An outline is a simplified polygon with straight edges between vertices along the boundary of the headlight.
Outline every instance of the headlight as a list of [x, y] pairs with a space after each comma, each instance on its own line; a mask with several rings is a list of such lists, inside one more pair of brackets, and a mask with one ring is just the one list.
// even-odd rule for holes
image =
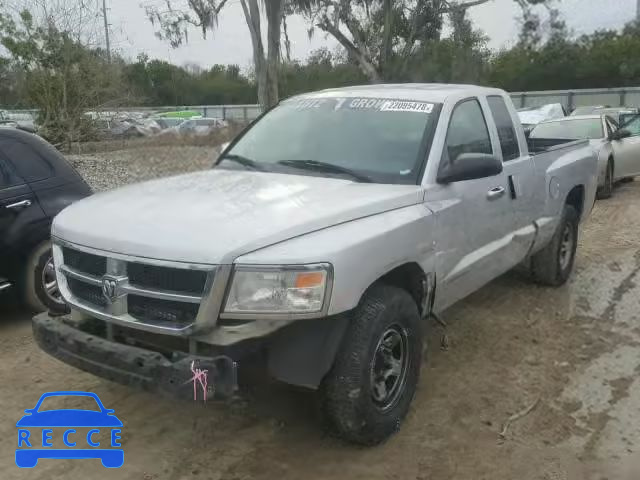
[[327, 293], [327, 285], [330, 280], [332, 271], [329, 264], [315, 264], [314, 265], [273, 267], [236, 266], [233, 275], [225, 306], [224, 313], [312, 313], [322, 311]]

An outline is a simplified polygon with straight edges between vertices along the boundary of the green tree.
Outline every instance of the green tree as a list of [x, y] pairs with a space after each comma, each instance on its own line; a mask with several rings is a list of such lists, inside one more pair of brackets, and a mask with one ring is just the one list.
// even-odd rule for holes
[[29, 11], [24, 10], [16, 18], [7, 14], [0, 14], [0, 44], [5, 48], [16, 71], [24, 72], [24, 92], [27, 102], [40, 110], [39, 122], [43, 131], [54, 143], [66, 143], [83, 138], [89, 131], [91, 126], [84, 115], [85, 111], [108, 104], [118, 97], [121, 87], [118, 73], [109, 66], [102, 52], [89, 49], [82, 45], [70, 32], [60, 30], [51, 16], [39, 22], [34, 19]]
[[[286, 13], [293, 11], [293, 7], [301, 9], [308, 9], [313, 0], [240, 0], [252, 44], [254, 69], [257, 85], [259, 102], [265, 107], [269, 107], [277, 103], [279, 96], [278, 90], [281, 43], [281, 32], [283, 20]], [[227, 0], [168, 0], [162, 7], [152, 6], [146, 8], [148, 18], [158, 29], [157, 36], [167, 40], [174, 48], [188, 41], [188, 26], [198, 26], [206, 38], [206, 32], [215, 28], [221, 11], [227, 3]], [[261, 7], [263, 8], [266, 21], [266, 49], [263, 38], [263, 18]]]

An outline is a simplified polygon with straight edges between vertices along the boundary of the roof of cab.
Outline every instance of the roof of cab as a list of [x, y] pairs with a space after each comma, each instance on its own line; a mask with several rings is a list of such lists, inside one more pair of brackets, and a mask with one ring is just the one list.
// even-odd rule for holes
[[302, 94], [292, 98], [308, 98], [328, 96], [333, 97], [364, 97], [381, 98], [435, 102], [440, 103], [452, 97], [459, 98], [481, 95], [501, 95], [505, 93], [503, 90], [472, 85], [456, 84], [416, 83], [405, 83], [401, 84], [383, 84], [365, 85], [335, 88]]

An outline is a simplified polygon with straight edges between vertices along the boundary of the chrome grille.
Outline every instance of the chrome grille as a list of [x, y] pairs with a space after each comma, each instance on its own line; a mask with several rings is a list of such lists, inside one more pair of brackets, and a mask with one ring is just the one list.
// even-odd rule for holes
[[67, 280], [69, 288], [74, 296], [90, 304], [101, 307], [105, 307], [107, 303], [105, 296], [103, 295], [101, 287], [100, 287], [83, 282], [74, 278], [68, 278]]
[[174, 325], [188, 325], [194, 321], [197, 314], [199, 305], [181, 302], [144, 297], [136, 295], [128, 295], [128, 313], [146, 323]]
[[168, 265], [159, 265], [136, 258], [129, 259], [115, 258], [107, 254], [99, 255], [68, 246], [60, 247], [54, 243], [54, 257], [58, 274], [63, 281], [59, 282], [62, 294], [72, 305], [96, 314], [99, 318], [110, 319], [122, 324], [135, 324], [154, 327], [150, 330], [169, 331], [166, 333], [186, 333], [197, 320], [201, 305], [215, 274], [214, 267], [191, 265], [187, 268], [179, 264], [161, 262]]
[[99, 256], [68, 248], [63, 248], [63, 252], [65, 265], [78, 271], [87, 274], [98, 276], [100, 277], [106, 273], [106, 257]]
[[175, 268], [155, 266], [139, 263], [128, 263], [127, 270], [127, 274], [131, 285], [139, 286], [145, 288], [153, 288], [170, 291], [202, 295], [205, 286], [207, 275], [206, 271], [188, 270]]

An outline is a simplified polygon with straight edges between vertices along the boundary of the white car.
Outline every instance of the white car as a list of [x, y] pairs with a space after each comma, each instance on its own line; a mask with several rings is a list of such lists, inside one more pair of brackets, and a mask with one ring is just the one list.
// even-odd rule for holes
[[640, 115], [633, 117], [620, 127], [613, 118], [608, 115], [593, 114], [591, 115], [577, 115], [555, 120], [544, 122], [535, 127], [530, 134], [530, 138], [533, 142], [545, 147], [571, 140], [588, 139], [598, 153], [598, 198], [610, 198], [615, 182], [623, 180], [629, 180], [640, 174]]
[[526, 107], [518, 110], [518, 116], [525, 132], [527, 134], [538, 124], [544, 121], [546, 121], [567, 116], [567, 114], [562, 104], [558, 103], [553, 104], [549, 104], [536, 107]]

